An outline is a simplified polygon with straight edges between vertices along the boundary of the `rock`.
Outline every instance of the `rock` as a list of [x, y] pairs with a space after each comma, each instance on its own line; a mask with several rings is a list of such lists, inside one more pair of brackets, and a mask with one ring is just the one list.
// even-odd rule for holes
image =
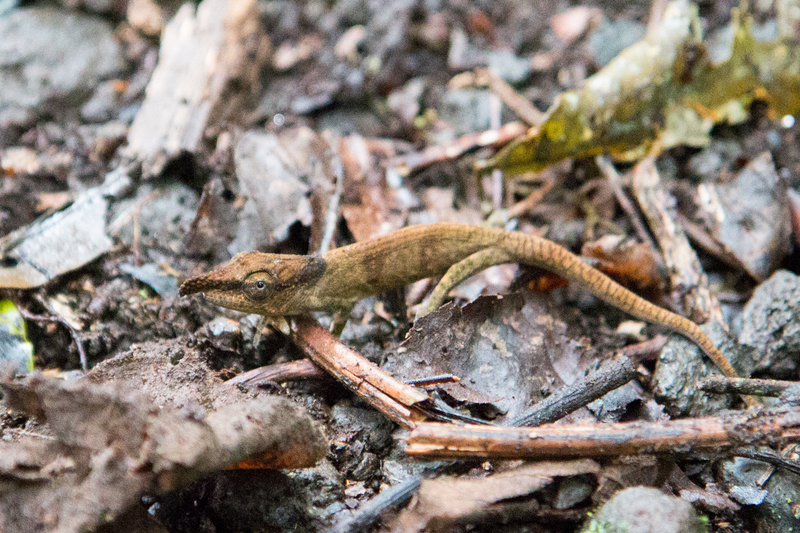
[[664, 494], [659, 489], [640, 487], [633, 487], [619, 492], [610, 500], [604, 504], [584, 527], [582, 533], [700, 533], [705, 531], [693, 507], [688, 503], [676, 497]]
[[297, 493], [304, 498], [304, 506], [308, 515], [324, 519], [342, 510], [345, 506], [339, 501], [344, 495], [345, 481], [342, 476], [327, 459], [323, 459], [316, 467], [292, 471], [288, 474], [293, 480], [293, 484]]
[[183, 242], [193, 220], [199, 199], [197, 193], [187, 186], [179, 183], [172, 183], [162, 188], [158, 189], [148, 184], [140, 187], [135, 198], [121, 202], [114, 208], [120, 219], [130, 221], [120, 226], [119, 237], [123, 242], [133, 243], [135, 239], [133, 217], [135, 211], [141, 241], [146, 247], [158, 250], [168, 250], [179, 255], [183, 250]]
[[[704, 416], [729, 407], [732, 397], [728, 395], [709, 394], [698, 390], [696, 385], [697, 381], [711, 375], [719, 375], [719, 370], [702, 353], [699, 347], [689, 340], [674, 333], [661, 351], [654, 378], [654, 392], [658, 401], [666, 406], [671, 415]], [[752, 356], [748, 347], [737, 346], [718, 323], [710, 322], [700, 327], [722, 351], [737, 371], [744, 376], [749, 375]]]
[[392, 423], [381, 414], [376, 411], [352, 406], [345, 402], [340, 402], [333, 407], [330, 426], [334, 433], [333, 441], [345, 444], [335, 446], [333, 452], [335, 456], [333, 460], [338, 469], [346, 474], [348, 478], [367, 482], [380, 473], [381, 467], [379, 456], [385, 448], [391, 444], [392, 440], [391, 432], [393, 427]]
[[0, 146], [8, 144], [25, 127], [42, 114], [57, 113], [62, 110], [64, 102], [84, 97], [97, 86], [100, 81], [122, 70], [124, 66], [120, 44], [113, 37], [112, 28], [107, 22], [91, 16], [49, 8], [19, 8], [0, 18], [0, 90]]
[[212, 345], [217, 351], [236, 352], [241, 352], [243, 338], [242, 333], [242, 327], [235, 321], [225, 317], [220, 316], [205, 325], [202, 334], [207, 337]]
[[720, 474], [731, 497], [738, 502], [747, 505], [752, 505], [762, 520], [754, 530], [763, 531], [796, 531], [800, 525], [796, 512], [796, 503], [800, 497], [800, 477], [779, 467], [769, 477], [768, 481], [761, 486], [760, 480], [771, 467], [768, 463], [737, 457], [721, 463]]
[[700, 205], [715, 237], [733, 253], [754, 279], [763, 280], [778, 266], [789, 251], [791, 228], [785, 182], [778, 176], [770, 152], [765, 152], [754, 159], [731, 180], [715, 184], [708, 183], [704, 186], [712, 201], [701, 201]]
[[755, 372], [769, 372], [770, 377], [786, 379], [795, 377], [800, 353], [800, 277], [782, 269], [774, 274], [757, 288], [741, 314], [742, 328], [738, 338], [739, 344], [753, 350]]

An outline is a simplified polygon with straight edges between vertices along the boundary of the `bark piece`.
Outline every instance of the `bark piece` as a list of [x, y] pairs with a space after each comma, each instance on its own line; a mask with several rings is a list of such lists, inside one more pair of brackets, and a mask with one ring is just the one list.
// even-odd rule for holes
[[253, 456], [275, 468], [294, 468], [311, 466], [325, 455], [326, 445], [319, 430], [307, 416], [286, 400], [271, 397], [228, 405], [206, 416], [202, 409], [159, 408], [140, 392], [125, 392], [116, 385], [98, 385], [84, 381], [67, 383], [48, 381], [37, 375], [25, 383], [6, 381], [1, 385], [9, 406], [46, 421], [54, 436], [51, 440], [26, 439], [13, 444], [3, 443], [0, 482], [0, 530], [18, 532], [39, 531], [72, 532], [92, 530], [135, 505], [145, 491], [171, 490], [185, 485], [201, 476]]
[[381, 370], [377, 366], [342, 344], [310, 317], [300, 316], [293, 320], [291, 338], [314, 362], [332, 375], [350, 390], [354, 392], [393, 421], [405, 427], [414, 427], [418, 421], [426, 418], [420, 408], [431, 399], [423, 392], [396, 380]]
[[145, 100], [129, 131], [125, 156], [142, 162], [145, 177], [158, 174], [171, 159], [182, 153], [195, 153], [209, 128], [234, 119], [242, 110], [243, 103], [260, 89], [258, 77], [268, 58], [270, 45], [259, 20], [256, 4], [253, 0], [203, 0], [196, 9], [189, 3], [180, 8], [163, 32], [158, 64], [148, 85]]
[[128, 168], [121, 167], [107, 175], [104, 184], [86, 191], [69, 207], [39, 222], [33, 223], [7, 235], [0, 239], [0, 287], [11, 288], [32, 288], [40, 286], [65, 273], [80, 268], [111, 249], [113, 243], [109, 235], [106, 221], [108, 214], [109, 198], [119, 194], [131, 185]]

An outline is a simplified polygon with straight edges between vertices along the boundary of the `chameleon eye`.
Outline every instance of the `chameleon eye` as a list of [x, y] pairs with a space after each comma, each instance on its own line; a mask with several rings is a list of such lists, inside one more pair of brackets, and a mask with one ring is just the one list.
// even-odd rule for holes
[[243, 281], [242, 290], [247, 298], [254, 301], [262, 301], [268, 298], [274, 291], [274, 279], [271, 273], [265, 271], [253, 272]]

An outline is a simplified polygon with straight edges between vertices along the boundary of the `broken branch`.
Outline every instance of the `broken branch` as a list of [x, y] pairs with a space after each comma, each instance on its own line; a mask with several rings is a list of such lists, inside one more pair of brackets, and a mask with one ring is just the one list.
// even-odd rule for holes
[[454, 458], [480, 457], [516, 459], [570, 458], [663, 453], [709, 451], [721, 452], [736, 446], [778, 444], [800, 441], [800, 410], [792, 407], [757, 414], [741, 414], [716, 417], [686, 419], [664, 422], [637, 422], [591, 425], [551, 425], [534, 428], [504, 428], [468, 425], [459, 426], [430, 422], [421, 423], [409, 434], [406, 452], [411, 455]]

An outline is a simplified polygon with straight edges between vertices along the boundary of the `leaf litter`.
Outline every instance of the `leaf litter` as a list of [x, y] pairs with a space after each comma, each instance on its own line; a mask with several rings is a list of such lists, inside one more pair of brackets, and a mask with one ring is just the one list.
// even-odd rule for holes
[[[661, 291], [663, 273], [649, 244], [615, 247], [629, 222], [618, 216], [608, 189], [590, 184], [597, 170], [579, 160], [559, 170], [558, 186], [531, 202], [512, 205], [526, 185], [514, 183], [496, 197], [498, 181], [471, 175], [471, 152], [484, 160], [505, 138], [480, 132], [419, 153], [411, 148], [487, 122], [488, 93], [475, 91], [475, 116], [460, 124], [459, 113], [436, 115], [439, 78], [449, 62], [487, 63], [539, 103], [555, 100], [544, 121], [489, 162], [511, 172], [543, 168], [560, 160], [604, 153], [626, 161], [678, 145], [707, 146], [712, 126], [755, 129], [739, 170], [694, 176], [702, 185], [680, 188], [681, 154], [667, 151], [658, 170], [680, 201], [686, 222], [711, 231], [688, 233], [694, 243], [751, 277], [742, 288], [726, 279], [713, 281], [743, 292], [787, 262], [790, 212], [785, 203], [786, 170], [765, 149], [790, 160], [791, 129], [780, 152], [763, 125], [732, 126], [754, 116], [753, 98], [766, 103], [768, 119], [797, 112], [797, 47], [784, 23], [778, 34], [759, 41], [750, 13], [734, 12], [728, 48], [702, 40], [696, 8], [686, 1], [671, 5], [661, 25], [576, 90], [553, 90], [553, 81], [586, 69], [573, 58], [601, 25], [598, 10], [572, 10], [550, 22], [560, 42], [542, 62], [490, 48], [508, 38], [508, 21], [529, 22], [514, 35], [534, 35], [546, 26], [547, 15], [534, 22], [516, 6], [507, 6], [509, 20], [499, 23], [482, 11], [428, 13], [421, 7], [394, 5], [374, 23], [336, 3], [329, 15], [351, 27], [336, 42], [337, 67], [332, 69], [323, 26], [315, 26], [314, 7], [257, 14], [252, 2], [203, 2], [196, 11], [183, 8], [171, 23], [151, 21], [170, 26], [158, 67], [125, 153], [145, 164], [144, 176], [130, 175], [134, 198], [127, 215], [113, 219], [132, 191], [103, 192], [92, 209], [93, 224], [62, 225], [60, 231], [38, 231], [78, 212], [97, 191], [90, 187], [42, 198], [57, 208], [74, 197], [72, 206], [20, 230], [2, 252], [36, 274], [16, 277], [42, 294], [5, 291], [20, 306], [40, 312], [46, 302], [59, 302], [59, 313], [69, 315], [95, 369], [77, 382], [6, 381], [4, 402], [23, 408], [3, 419], [6, 481], [24, 489], [9, 495], [18, 531], [58, 522], [66, 530], [91, 529], [146, 501], [152, 516], [171, 531], [264, 529], [315, 530], [392, 489], [399, 471], [405, 480], [419, 474], [418, 464], [402, 455], [402, 440], [390, 438], [391, 425], [326, 381], [294, 385], [222, 386], [221, 379], [262, 363], [287, 361], [297, 355], [279, 334], [258, 328], [253, 318], [174, 298], [174, 276], [199, 272], [243, 249], [315, 250], [326, 233], [338, 243], [369, 238], [412, 222], [443, 220], [480, 222], [496, 204], [512, 207], [490, 220], [526, 230], [543, 225], [550, 236], [590, 255], [600, 268], [645, 290]], [[403, 379], [446, 373], [462, 378], [435, 393], [458, 408], [500, 423], [593, 370], [611, 350], [639, 333], [611, 332], [618, 317], [605, 307], [598, 318], [594, 300], [570, 287], [554, 295], [524, 293], [479, 299], [463, 308], [447, 306], [416, 324], [404, 345], [395, 344], [406, 328], [403, 313], [369, 300], [356, 313], [366, 324], [350, 328], [349, 343]], [[546, 522], [576, 530], [591, 502], [599, 504], [627, 485], [664, 486], [708, 505], [718, 522], [746, 523], [716, 490], [714, 473], [704, 460], [644, 456], [611, 460], [602, 467], [586, 461], [525, 465], [492, 461], [451, 465], [457, 479], [423, 481], [418, 500], [393, 523], [396, 531], [446, 528], [458, 523], [493, 527], [506, 520]], [[205, 462], [214, 419], [234, 424], [253, 405], [261, 418], [272, 403], [307, 424], [296, 403], [333, 427], [335, 441], [317, 468], [275, 475], [240, 471], [208, 474], [243, 456], [237, 452]], [[683, 360], [684, 345], [664, 351], [654, 373], [649, 359], [637, 368], [639, 379], [562, 422], [634, 418], [657, 420], [667, 415], [650, 397], [654, 389], [670, 412], [715, 412], [708, 397], [696, 395], [693, 381], [707, 370], [699, 355]], [[70, 168], [26, 147], [26, 160], [3, 157], [6, 176], [69, 173], [70, 189], [81, 179], [79, 153]], [[216, 35], [196, 50], [225, 64], [218, 72], [173, 67], [196, 56], [175, 54], [176, 27], [203, 16], [203, 23], [182, 38]], [[73, 367], [58, 324], [32, 326], [38, 366]], [[127, 30], [119, 32], [140, 69], [121, 101], [141, 95], [155, 61], [156, 47]], [[793, 292], [795, 280], [785, 273], [775, 278], [780, 287], [748, 310], [778, 309], [768, 328], [793, 332], [781, 295]], [[364, 123], [364, 93], [395, 94], [397, 114]], [[485, 289], [506, 291], [516, 267], [453, 294], [468, 301]], [[257, 65], [276, 65], [275, 79], [252, 117], [240, 112], [261, 88]], [[770, 349], [758, 360], [758, 372], [791, 375], [793, 364]], [[325, 446], [319, 435], [287, 432], [301, 441], [284, 446], [319, 458]], [[198, 208], [192, 194], [154, 193], [150, 184], [163, 178], [204, 192]], [[63, 134], [51, 123], [19, 140], [28, 147]], [[739, 495], [746, 482], [732, 467], [724, 490]], [[773, 497], [761, 521], [792, 512]], [[664, 299], [679, 300], [682, 286], [674, 281]], [[748, 332], [752, 352], [762, 346], [759, 330]], [[202, 477], [188, 488], [164, 493], [163, 488]], [[109, 143], [97, 134], [96, 164]], [[64, 503], [77, 493], [85, 499], [70, 511]], [[774, 475], [777, 495], [792, 483]], [[27, 250], [42, 236], [50, 238], [35, 254]], [[430, 53], [449, 43], [453, 58]], [[51, 250], [54, 268], [43, 268], [42, 255]], [[794, 346], [791, 336], [774, 340], [769, 345]], [[173, 89], [193, 86], [189, 102]], [[185, 211], [197, 210], [189, 235]], [[530, 287], [558, 285], [536, 277]], [[564, 191], [588, 181], [577, 196]], [[255, 499], [277, 501], [270, 510]], [[331, 124], [340, 131], [316, 133]]]

